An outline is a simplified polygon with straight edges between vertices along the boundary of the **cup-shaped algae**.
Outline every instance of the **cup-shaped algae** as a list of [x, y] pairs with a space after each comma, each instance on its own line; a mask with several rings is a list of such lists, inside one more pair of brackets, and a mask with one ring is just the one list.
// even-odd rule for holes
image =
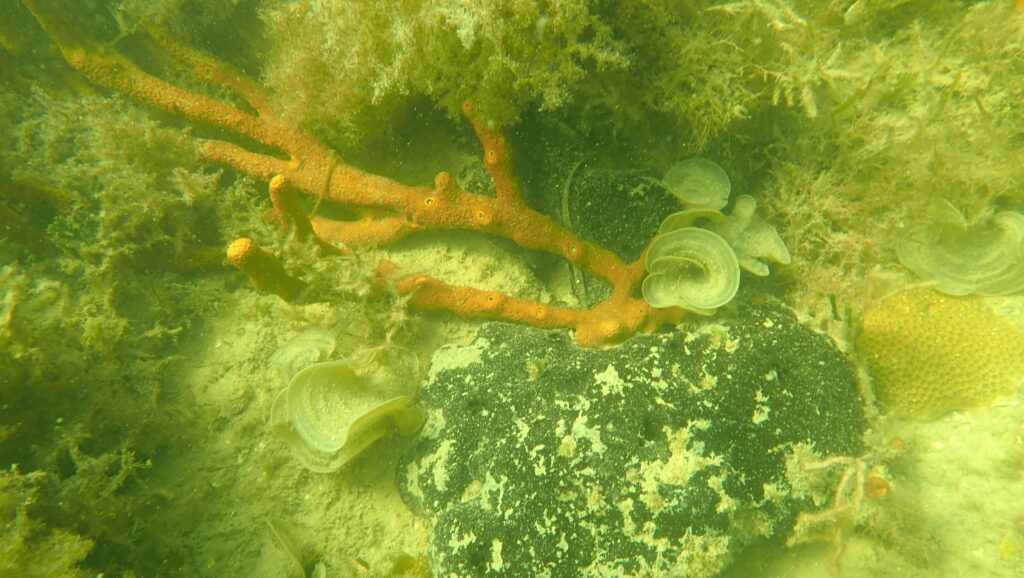
[[1000, 212], [976, 223], [970, 224], [958, 209], [946, 201], [937, 201], [931, 205], [921, 225], [911, 229], [909, 237], [898, 245], [898, 255], [901, 262], [923, 279], [934, 282], [937, 290], [952, 295], [1006, 295], [1024, 290], [1024, 216], [1014, 212]]
[[335, 351], [336, 343], [334, 335], [330, 330], [320, 327], [314, 327], [301, 332], [285, 345], [276, 351], [269, 360], [269, 365], [277, 370], [286, 382], [304, 368], [312, 364], [328, 358]]
[[774, 227], [766, 223], [756, 212], [757, 204], [755, 199], [748, 195], [740, 195], [734, 203], [731, 215], [726, 215], [720, 212], [706, 209], [691, 209], [678, 212], [668, 216], [663, 222], [659, 230], [660, 235], [685, 227], [700, 226], [714, 232], [724, 239], [734, 251], [741, 267], [750, 273], [759, 276], [767, 276], [770, 272], [769, 263], [786, 264], [791, 263], [791, 255]]
[[738, 290], [740, 274], [739, 265], [734, 251], [722, 237], [712, 231], [695, 227], [683, 227], [659, 235], [648, 249], [645, 263], [648, 274], [642, 285], [642, 291], [645, 299], [651, 306], [660, 308], [675, 306], [701, 314], [709, 315], [732, 299]]
[[687, 209], [697, 209], [718, 211], [726, 205], [731, 192], [731, 182], [726, 172], [716, 163], [707, 159], [694, 157], [680, 162], [670, 168], [663, 179], [664, 186], [682, 202]]
[[738, 290], [741, 267], [754, 275], [762, 276], [770, 274], [768, 262], [787, 264], [791, 261], [790, 253], [774, 228], [763, 221], [757, 213], [757, 204], [753, 196], [741, 195], [734, 201], [731, 215], [720, 212], [727, 205], [731, 190], [729, 178], [719, 165], [706, 159], [692, 158], [676, 164], [664, 177], [665, 186], [684, 204], [685, 210], [670, 215], [663, 221], [658, 233], [648, 250], [645, 263], [648, 274], [642, 285], [642, 292], [649, 304], [655, 307], [677, 306], [697, 313], [710, 315], [733, 298]]
[[394, 388], [383, 388], [360, 375], [349, 362], [334, 361], [314, 364], [297, 373], [272, 406], [271, 426], [284, 440], [301, 463], [310, 470], [322, 473], [334, 471], [349, 462], [379, 439], [393, 432], [405, 435], [415, 432], [424, 421], [424, 410], [408, 395], [394, 396]]

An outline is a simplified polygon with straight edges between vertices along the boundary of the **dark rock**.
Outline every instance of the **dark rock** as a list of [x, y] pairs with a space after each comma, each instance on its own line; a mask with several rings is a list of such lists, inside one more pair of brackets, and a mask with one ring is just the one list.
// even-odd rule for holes
[[518, 161], [517, 167], [525, 198], [531, 207], [554, 218], [557, 222], [582, 238], [610, 250], [627, 262], [635, 261], [658, 231], [661, 222], [669, 215], [682, 209], [678, 201], [661, 183], [661, 175], [634, 167], [643, 166], [644, 159], [635, 157], [626, 150], [596, 147], [592, 139], [575, 133], [563, 125], [541, 115], [524, 124], [523, 130], [514, 136], [513, 142]]
[[828, 339], [799, 324], [790, 312], [775, 303], [742, 308], [733, 318], [706, 320], [672, 333], [637, 337], [612, 350], [580, 349], [567, 334], [505, 324], [488, 325], [470, 346], [442, 348], [435, 356], [421, 395], [430, 416], [419, 438], [403, 458], [399, 480], [407, 503], [432, 522], [431, 569], [439, 576], [590, 576], [663, 575], [702, 577], [716, 575], [745, 545], [789, 531], [799, 510], [812, 507], [787, 477], [787, 462], [800, 450], [818, 455], [859, 455], [866, 424], [852, 366]]

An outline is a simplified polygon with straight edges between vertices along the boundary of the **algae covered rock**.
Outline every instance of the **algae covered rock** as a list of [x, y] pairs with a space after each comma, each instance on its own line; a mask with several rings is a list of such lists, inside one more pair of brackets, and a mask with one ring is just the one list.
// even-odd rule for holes
[[812, 507], [807, 498], [797, 497], [788, 475], [795, 455], [811, 448], [818, 456], [859, 454], [865, 422], [852, 366], [827, 339], [798, 324], [792, 314], [774, 303], [742, 308], [736, 317], [712, 324], [696, 324], [681, 332], [636, 337], [616, 349], [579, 349], [567, 334], [504, 324], [487, 325], [471, 345], [445, 348], [437, 353], [420, 394], [429, 416], [423, 430], [400, 464], [400, 485], [408, 505], [432, 521], [431, 570], [442, 576], [629, 576], [633, 575], [712, 576], [725, 567], [741, 549], [765, 537], [784, 535], [792, 526], [798, 511]]

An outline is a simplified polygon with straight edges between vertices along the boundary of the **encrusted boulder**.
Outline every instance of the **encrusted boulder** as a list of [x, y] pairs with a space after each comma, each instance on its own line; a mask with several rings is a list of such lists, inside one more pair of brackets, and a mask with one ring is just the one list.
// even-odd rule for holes
[[408, 505], [432, 521], [431, 568], [439, 576], [599, 576], [662, 575], [704, 577], [719, 573], [741, 549], [765, 537], [780, 536], [792, 528], [797, 512], [814, 508], [805, 493], [793, 491], [796, 455], [859, 455], [865, 420], [852, 366], [828, 339], [799, 324], [791, 313], [779, 304], [765, 303], [741, 308], [734, 316], [698, 323], [671, 333], [636, 337], [615, 349], [580, 349], [567, 334], [505, 324], [487, 325], [471, 345], [445, 348], [436, 354], [421, 393], [429, 417], [420, 437], [404, 456], [399, 470], [401, 488]]

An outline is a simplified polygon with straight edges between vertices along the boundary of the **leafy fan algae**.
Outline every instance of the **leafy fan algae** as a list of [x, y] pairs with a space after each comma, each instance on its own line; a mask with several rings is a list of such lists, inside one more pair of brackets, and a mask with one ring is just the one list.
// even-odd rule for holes
[[978, 223], [968, 224], [961, 213], [949, 203], [939, 202], [933, 205], [920, 224], [912, 230], [912, 234], [899, 246], [899, 256], [902, 263], [924, 279], [935, 283], [938, 290], [953, 295], [1005, 295], [1024, 291], [1024, 215], [1014, 212], [999, 212]]

